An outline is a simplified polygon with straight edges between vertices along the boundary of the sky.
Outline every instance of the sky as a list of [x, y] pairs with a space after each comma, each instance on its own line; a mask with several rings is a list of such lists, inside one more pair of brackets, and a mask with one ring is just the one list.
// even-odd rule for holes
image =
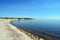
[[29, 17], [33, 18], [37, 18], [50, 19], [60, 19], [60, 0], [0, 0], [0, 17], [23, 17], [21, 18], [26, 17], [28, 17], [31, 18]]

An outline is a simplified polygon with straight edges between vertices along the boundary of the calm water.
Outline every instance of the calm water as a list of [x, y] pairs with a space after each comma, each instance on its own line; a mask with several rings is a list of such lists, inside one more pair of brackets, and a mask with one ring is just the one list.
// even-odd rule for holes
[[60, 20], [18, 20], [20, 21], [14, 20], [16, 21], [12, 21], [12, 24], [20, 27], [31, 32], [39, 34], [40, 32], [44, 32], [48, 34], [53, 35], [60, 37]]

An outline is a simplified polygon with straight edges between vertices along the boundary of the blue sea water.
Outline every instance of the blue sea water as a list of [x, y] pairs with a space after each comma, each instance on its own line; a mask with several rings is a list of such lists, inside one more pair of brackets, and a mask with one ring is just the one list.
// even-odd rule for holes
[[11, 22], [13, 23], [12, 24], [20, 27], [26, 30], [39, 34], [40, 32], [44, 32], [48, 34], [53, 35], [60, 37], [60, 20], [18, 20], [20, 21], [16, 20]]

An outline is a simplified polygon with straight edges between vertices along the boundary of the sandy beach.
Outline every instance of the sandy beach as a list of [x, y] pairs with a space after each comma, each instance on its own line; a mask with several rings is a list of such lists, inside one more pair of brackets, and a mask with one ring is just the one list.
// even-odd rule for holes
[[[28, 34], [28, 35], [24, 32], [26, 31], [20, 30], [15, 26], [10, 23], [12, 20], [17, 20], [15, 19], [0, 19], [0, 40], [44, 40], [42, 38], [38, 39], [38, 37], [34, 38], [36, 37], [33, 37], [34, 36], [29, 33]], [[28, 36], [29, 34], [31, 36]], [[32, 36], [33, 38], [30, 37]], [[23, 32], [22, 33], [22, 31], [23, 31]]]
[[4, 19], [0, 19], [0, 40], [33, 40], [33, 39], [29, 37], [25, 34], [17, 29], [17, 28], [10, 24], [11, 23], [9, 22], [13, 20]]

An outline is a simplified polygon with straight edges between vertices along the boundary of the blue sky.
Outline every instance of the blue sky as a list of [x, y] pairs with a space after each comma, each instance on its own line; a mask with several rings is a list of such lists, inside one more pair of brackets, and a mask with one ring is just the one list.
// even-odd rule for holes
[[60, 19], [60, 0], [0, 0], [0, 17], [25, 17], [38, 18], [49, 18], [47, 19], [51, 18], [54, 19], [52, 18], [59, 19]]

